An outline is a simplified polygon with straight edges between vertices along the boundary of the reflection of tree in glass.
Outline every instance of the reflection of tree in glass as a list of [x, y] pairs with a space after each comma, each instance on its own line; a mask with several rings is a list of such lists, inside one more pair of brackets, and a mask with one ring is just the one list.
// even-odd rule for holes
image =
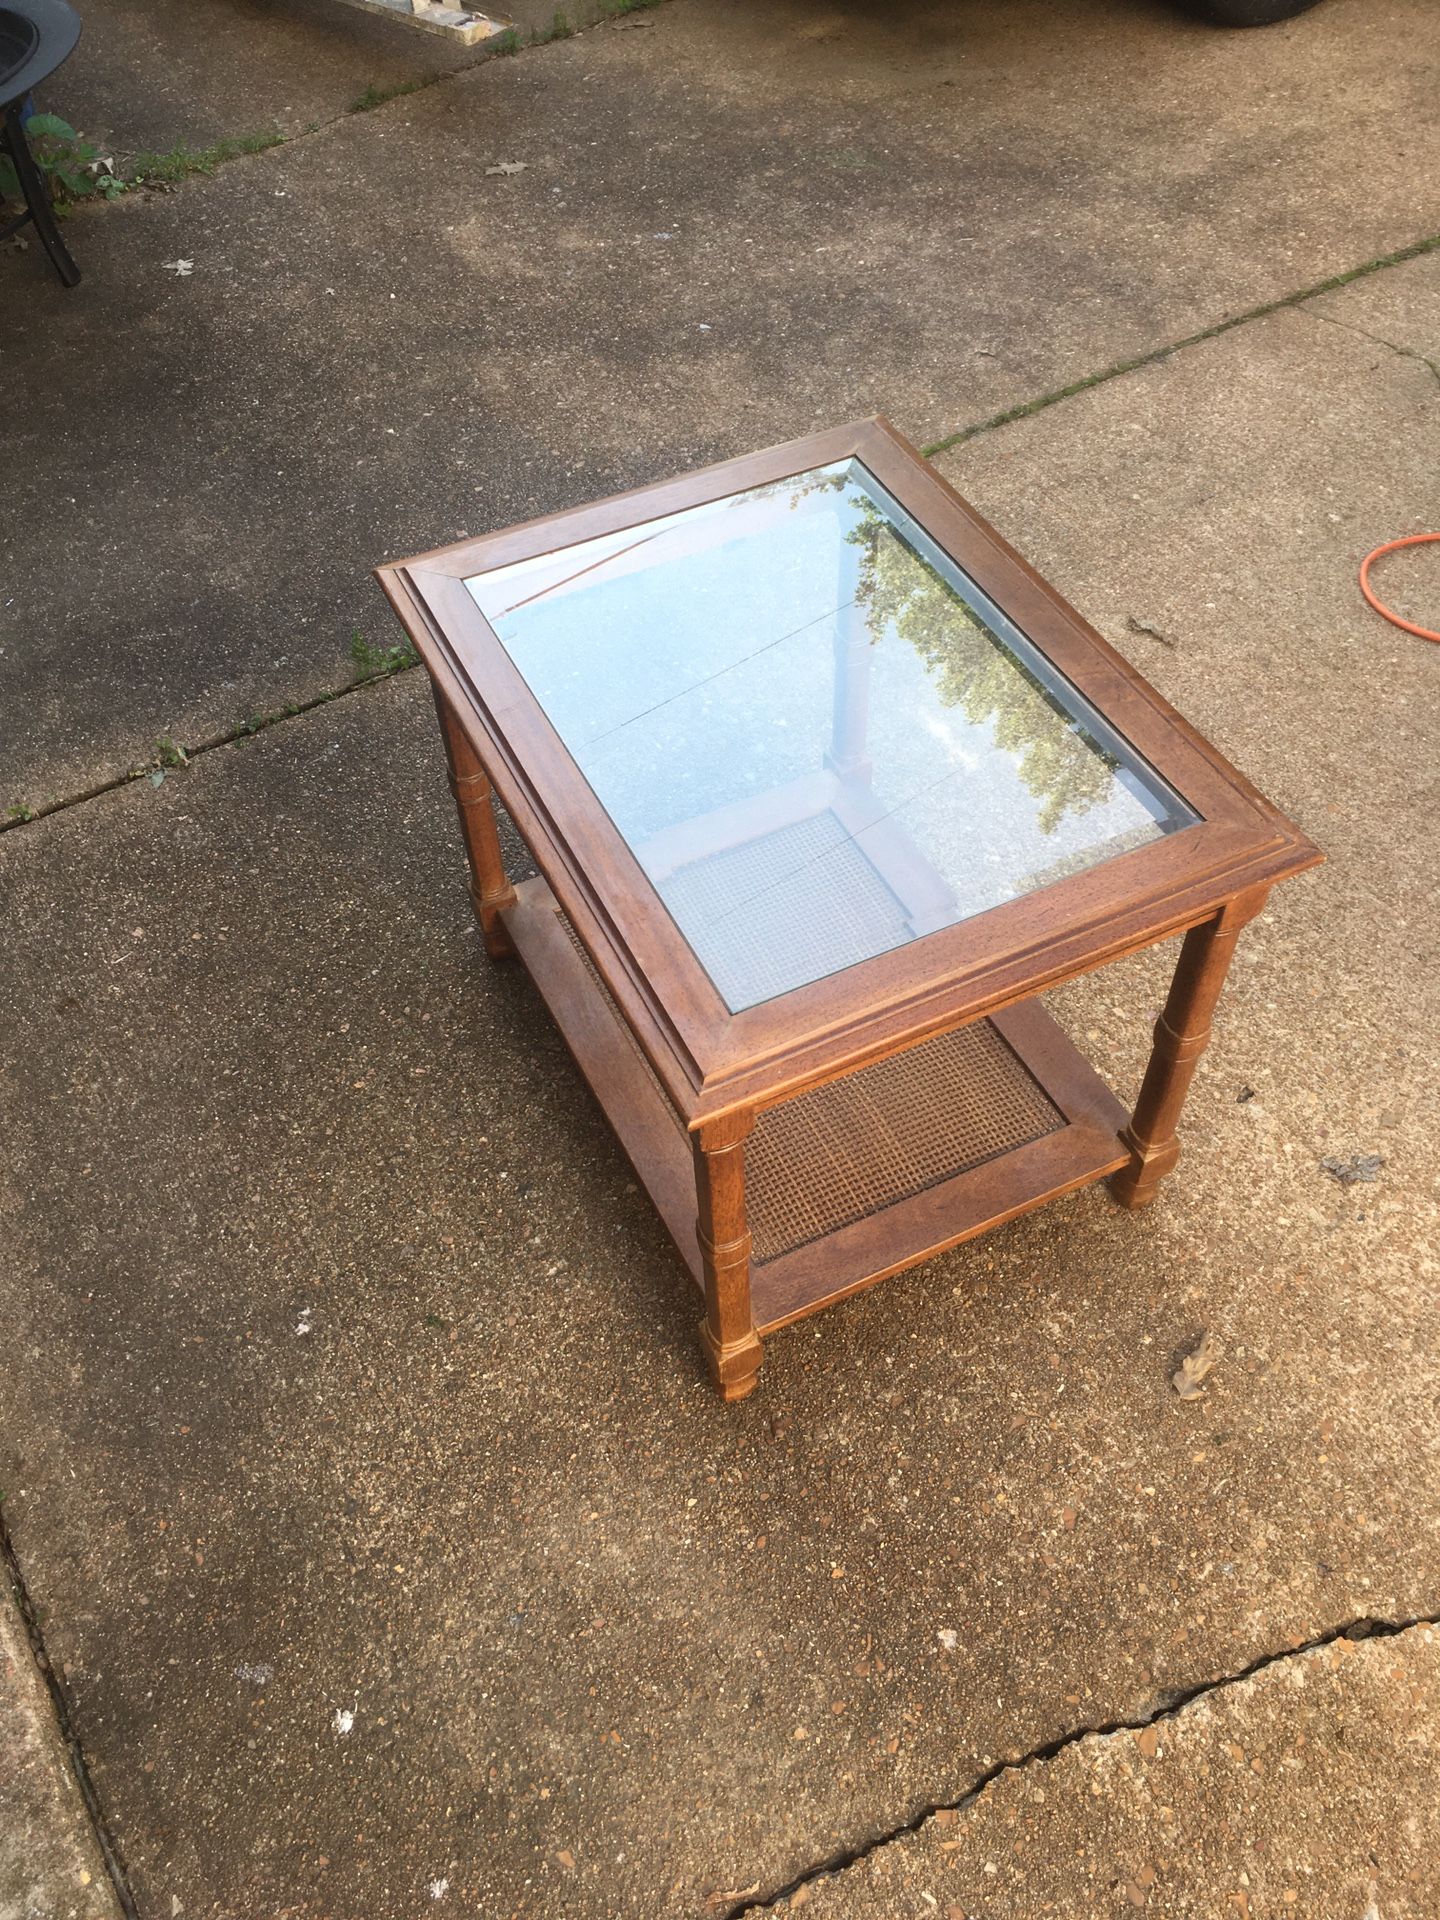
[[973, 725], [992, 721], [995, 744], [1016, 756], [1019, 774], [1040, 805], [1038, 824], [1043, 832], [1053, 833], [1068, 813], [1087, 811], [1107, 796], [1118, 761], [1079, 731], [1044, 685], [986, 629], [954, 588], [919, 555], [874, 508], [868, 506], [848, 538], [861, 552], [856, 598], [877, 638], [889, 627], [928, 665], [941, 700], [960, 709]]
[[768, 499], [783, 500], [791, 511], [796, 511], [810, 498], [822, 493], [840, 493], [853, 485], [852, 463], [847, 461], [834, 467], [816, 469], [752, 488], [742, 497], [753, 500]]

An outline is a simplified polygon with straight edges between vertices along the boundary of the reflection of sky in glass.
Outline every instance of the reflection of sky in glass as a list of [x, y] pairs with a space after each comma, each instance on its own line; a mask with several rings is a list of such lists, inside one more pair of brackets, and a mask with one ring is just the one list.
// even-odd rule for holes
[[1004, 902], [1190, 823], [1195, 817], [1041, 659], [856, 461], [843, 463], [471, 579], [469, 588], [570, 752], [733, 1010], [742, 1008]]

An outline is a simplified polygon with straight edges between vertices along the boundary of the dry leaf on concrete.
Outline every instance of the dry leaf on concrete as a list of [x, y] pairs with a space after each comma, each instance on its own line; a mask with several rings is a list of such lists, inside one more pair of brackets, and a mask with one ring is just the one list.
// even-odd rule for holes
[[1175, 638], [1145, 620], [1138, 619], [1132, 614], [1127, 616], [1127, 627], [1130, 632], [1151, 638], [1164, 645], [1173, 648], [1178, 644]]
[[1344, 1186], [1376, 1181], [1386, 1163], [1383, 1155], [1373, 1154], [1356, 1154], [1344, 1159], [1333, 1156], [1321, 1158], [1320, 1167]]
[[1219, 1359], [1218, 1345], [1212, 1334], [1206, 1332], [1192, 1352], [1183, 1359], [1181, 1365], [1172, 1377], [1172, 1386], [1181, 1400], [1192, 1400], [1201, 1396], [1201, 1384]]

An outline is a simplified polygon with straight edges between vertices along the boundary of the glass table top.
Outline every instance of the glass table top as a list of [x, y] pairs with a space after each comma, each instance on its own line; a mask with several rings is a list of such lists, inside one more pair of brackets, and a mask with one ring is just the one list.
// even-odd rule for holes
[[1008, 902], [1197, 822], [1197, 817], [856, 459], [850, 459], [470, 578], [468, 590], [729, 1008], [735, 1013]]

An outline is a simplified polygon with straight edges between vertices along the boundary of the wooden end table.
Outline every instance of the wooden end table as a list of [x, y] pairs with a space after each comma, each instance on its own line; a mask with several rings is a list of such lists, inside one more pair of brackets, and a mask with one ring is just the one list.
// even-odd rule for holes
[[[737, 1400], [755, 1387], [764, 1337], [797, 1318], [1103, 1175], [1122, 1206], [1143, 1206], [1178, 1159], [1177, 1124], [1237, 937], [1274, 885], [1322, 856], [1156, 693], [882, 420], [869, 420], [379, 569], [378, 578], [431, 675], [487, 952], [522, 958], [705, 1298], [701, 1338], [722, 1396]], [[1177, 933], [1184, 944], [1135, 1110], [1129, 1116], [1035, 998], [1039, 992]], [[533, 855], [540, 877], [511, 886], [497, 839], [492, 784]]]

